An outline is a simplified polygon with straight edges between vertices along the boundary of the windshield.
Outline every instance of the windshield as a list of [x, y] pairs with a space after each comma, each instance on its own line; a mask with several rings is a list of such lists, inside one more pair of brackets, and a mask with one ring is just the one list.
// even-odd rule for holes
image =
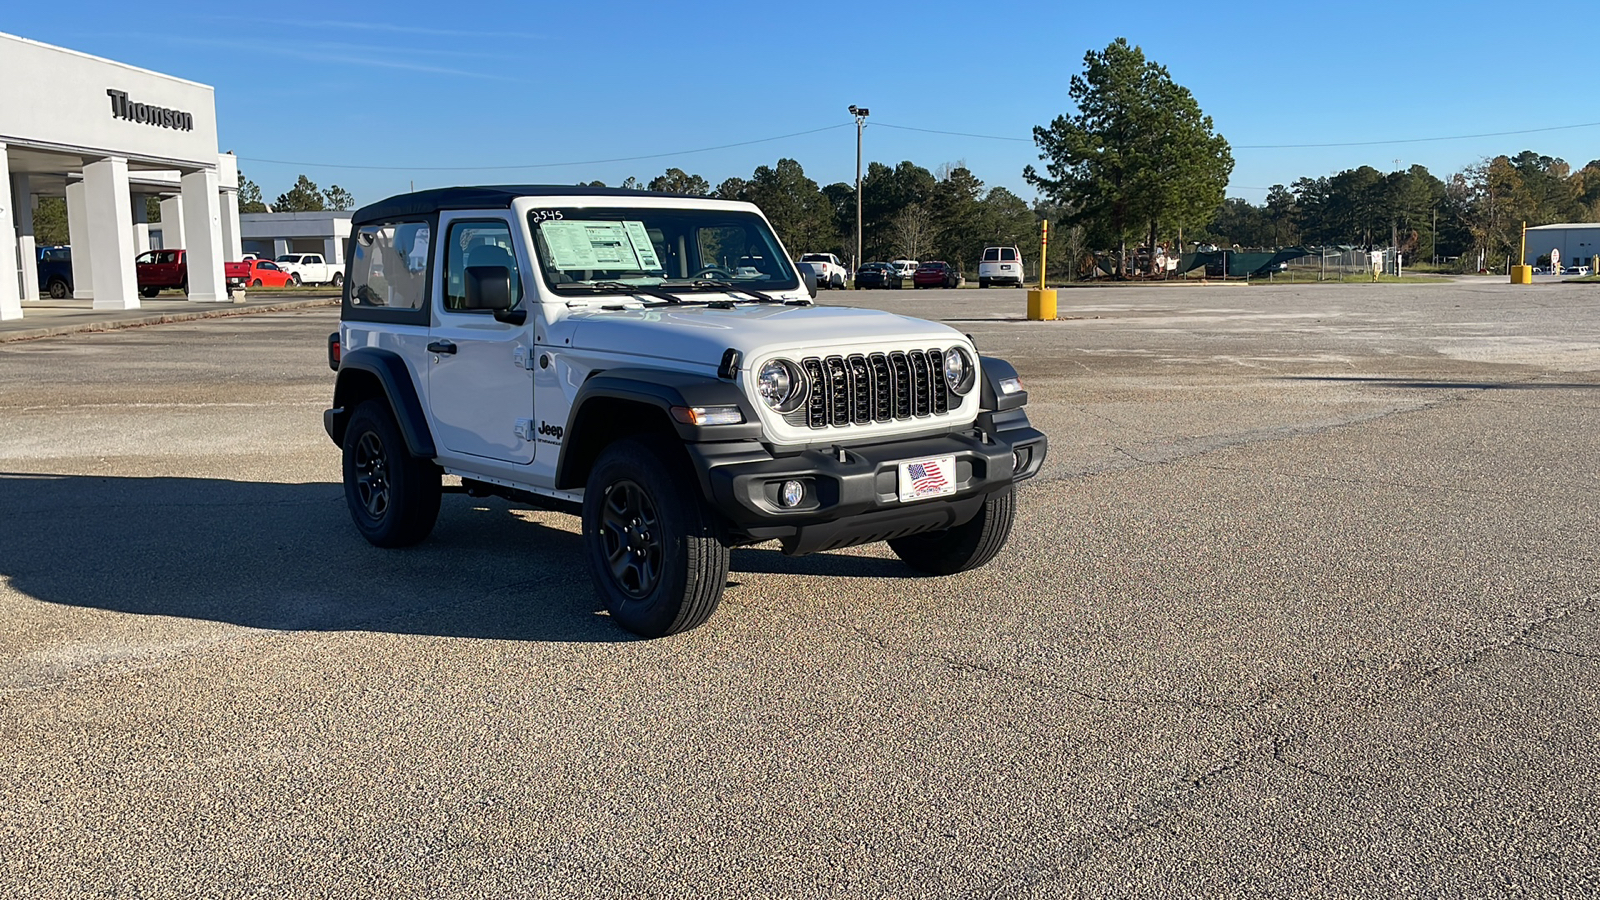
[[762, 291], [798, 289], [800, 281], [767, 223], [753, 213], [707, 209], [591, 208], [536, 209], [528, 214], [543, 279], [555, 291], [614, 290], [621, 285], [647, 287], [678, 283], [691, 289], [714, 289], [718, 283]]

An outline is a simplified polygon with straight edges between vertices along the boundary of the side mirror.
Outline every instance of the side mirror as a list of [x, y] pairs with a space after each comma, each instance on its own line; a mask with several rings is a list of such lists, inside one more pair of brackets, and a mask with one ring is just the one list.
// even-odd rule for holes
[[818, 293], [818, 282], [815, 272], [808, 266], [803, 266], [801, 272], [803, 282], [811, 298], [815, 299]]
[[477, 310], [482, 309], [500, 311], [509, 310], [514, 302], [511, 293], [511, 281], [509, 269], [499, 266], [468, 266], [464, 272], [464, 308]]
[[526, 320], [526, 310], [512, 310], [516, 300], [512, 295], [510, 270], [502, 266], [467, 266], [464, 272], [464, 308], [492, 310], [495, 320], [515, 325], [522, 325]]

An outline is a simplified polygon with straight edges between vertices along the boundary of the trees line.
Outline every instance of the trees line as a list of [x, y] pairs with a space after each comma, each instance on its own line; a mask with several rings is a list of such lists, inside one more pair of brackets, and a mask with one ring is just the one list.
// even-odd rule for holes
[[1204, 238], [1213, 242], [1250, 247], [1287, 246], [1301, 243], [1388, 246], [1392, 243], [1412, 260], [1450, 259], [1459, 269], [1502, 268], [1508, 258], [1519, 262], [1521, 227], [1566, 222], [1600, 222], [1600, 159], [1574, 172], [1564, 160], [1525, 150], [1515, 155], [1497, 155], [1439, 179], [1420, 164], [1384, 174], [1367, 165], [1325, 177], [1297, 179], [1291, 187], [1273, 184], [1262, 206], [1232, 197], [1219, 209]]
[[[1600, 159], [1574, 172], [1566, 161], [1528, 151], [1483, 160], [1441, 179], [1420, 165], [1384, 174], [1369, 165], [1271, 187], [1262, 205], [1224, 195], [1234, 165], [1230, 148], [1192, 94], [1135, 46], [1119, 37], [1103, 50], [1085, 53], [1083, 72], [1071, 77], [1068, 94], [1076, 111], [1033, 129], [1044, 171], [1028, 165], [1021, 174], [1041, 195], [1031, 206], [1006, 188], [986, 186], [960, 161], [930, 170], [907, 159], [893, 166], [872, 161], [862, 177], [862, 260], [942, 259], [964, 271], [975, 264], [984, 245], [1017, 245], [1031, 264], [1038, 258], [1040, 220], [1054, 225], [1053, 275], [1079, 276], [1100, 267], [1126, 274], [1139, 253], [1128, 251], [1130, 243], [1177, 253], [1205, 244], [1263, 249], [1299, 245], [1395, 246], [1415, 262], [1438, 257], [1455, 260], [1462, 269], [1498, 267], [1519, 253], [1520, 227], [1566, 221], [1600, 221]], [[700, 175], [672, 167], [644, 184], [630, 176], [621, 186], [754, 202], [765, 212], [790, 252], [832, 252], [846, 259], [855, 258], [856, 186], [842, 182], [819, 186], [792, 157], [713, 185]], [[273, 211], [354, 209], [355, 197], [335, 184], [324, 191], [303, 174], [271, 207]], [[64, 201], [43, 197], [35, 226], [40, 243], [66, 242]], [[260, 188], [241, 173], [240, 212], [267, 211]]]

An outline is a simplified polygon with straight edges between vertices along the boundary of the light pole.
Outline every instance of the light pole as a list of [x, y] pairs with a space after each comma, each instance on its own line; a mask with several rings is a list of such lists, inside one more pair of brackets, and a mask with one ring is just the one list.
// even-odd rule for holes
[[865, 121], [869, 114], [869, 109], [852, 105], [847, 110], [855, 118], [857, 129], [856, 177], [855, 186], [857, 212], [855, 250], [852, 269], [852, 273], [862, 264], [862, 178], [861, 173], [862, 133]]

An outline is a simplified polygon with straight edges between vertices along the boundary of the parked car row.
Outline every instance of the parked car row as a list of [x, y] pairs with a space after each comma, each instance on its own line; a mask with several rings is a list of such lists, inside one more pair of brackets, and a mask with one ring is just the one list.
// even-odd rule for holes
[[[305, 284], [326, 284], [337, 287], [343, 284], [343, 273], [339, 266], [325, 262], [322, 254], [285, 254], [275, 261], [259, 258], [254, 254], [245, 254], [244, 261], [224, 263], [224, 278], [229, 295], [237, 288], [282, 288]], [[181, 249], [160, 249], [139, 254], [135, 259], [136, 287], [142, 297], [153, 298], [162, 290], [173, 289], [188, 292], [187, 254]], [[70, 298], [75, 290], [70, 246], [46, 246], [37, 248], [38, 282], [42, 293], [57, 300]]]
[[[188, 292], [187, 253], [181, 249], [163, 249], [144, 252], [135, 258], [135, 265], [138, 290], [142, 297], [153, 298], [162, 290], [173, 289]], [[269, 261], [255, 259], [243, 261], [223, 263], [226, 288], [230, 295], [236, 289], [244, 287], [284, 287], [293, 285], [292, 276]]]
[[[912, 279], [913, 287], [957, 287], [964, 283], [964, 276], [953, 266], [943, 261], [920, 261], [902, 259], [891, 262], [868, 262], [855, 272], [854, 284], [857, 289], [876, 288], [899, 289], [906, 278]], [[1014, 246], [992, 246], [984, 249], [978, 265], [979, 286], [987, 289], [991, 284], [1021, 287], [1025, 284], [1024, 263], [1020, 249]], [[819, 287], [842, 286], [842, 282], [830, 280], [837, 267], [837, 259], [831, 254], [807, 254], [802, 257], [801, 265], [811, 265], [818, 278]], [[827, 270], [830, 277], [824, 277], [822, 264], [824, 256], [829, 264]]]

